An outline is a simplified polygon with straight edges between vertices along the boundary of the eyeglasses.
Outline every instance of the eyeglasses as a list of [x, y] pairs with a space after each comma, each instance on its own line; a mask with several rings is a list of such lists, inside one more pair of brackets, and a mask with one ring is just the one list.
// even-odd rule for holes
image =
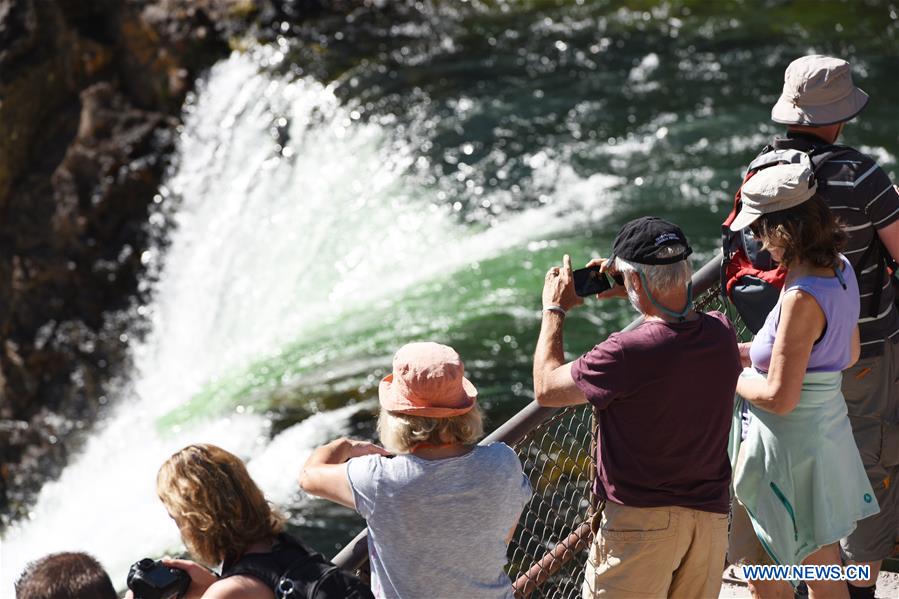
[[611, 277], [616, 284], [620, 286], [624, 286], [624, 278], [623, 274], [617, 271], [607, 270], [607, 274]]

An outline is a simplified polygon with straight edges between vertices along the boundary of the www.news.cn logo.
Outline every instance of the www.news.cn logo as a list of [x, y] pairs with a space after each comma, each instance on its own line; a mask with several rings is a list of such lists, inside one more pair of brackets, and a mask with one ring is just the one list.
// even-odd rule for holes
[[870, 566], [851, 565], [843, 567], [836, 565], [747, 565], [741, 567], [743, 577], [750, 580], [841, 580], [852, 581], [867, 580], [870, 576]]

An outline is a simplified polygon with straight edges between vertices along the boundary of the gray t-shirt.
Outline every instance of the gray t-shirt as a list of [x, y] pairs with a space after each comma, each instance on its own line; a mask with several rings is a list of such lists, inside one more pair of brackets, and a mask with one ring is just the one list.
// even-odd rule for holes
[[531, 487], [513, 450], [502, 442], [478, 447], [459, 457], [430, 460], [406, 454], [390, 458], [374, 455], [350, 459], [346, 473], [353, 492], [356, 509], [367, 521], [373, 592], [378, 599], [466, 598], [512, 599], [511, 581], [504, 571], [507, 549], [505, 540], [531, 495]]

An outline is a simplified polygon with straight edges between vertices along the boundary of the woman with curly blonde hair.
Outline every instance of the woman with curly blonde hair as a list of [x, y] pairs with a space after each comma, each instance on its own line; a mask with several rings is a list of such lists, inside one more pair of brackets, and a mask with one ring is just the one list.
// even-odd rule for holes
[[213, 565], [234, 560], [251, 548], [274, 538], [283, 530], [286, 518], [267, 502], [262, 492], [251, 478], [243, 462], [236, 456], [214, 445], [199, 444], [188, 446], [171, 456], [161, 467], [157, 476], [157, 493], [170, 515], [175, 521], [190, 552], [206, 564]]
[[[223, 573], [227, 575], [228, 567], [247, 553], [270, 553], [284, 527], [285, 517], [270, 504], [250, 476], [244, 464], [238, 457], [215, 445], [197, 444], [188, 446], [172, 455], [160, 468], [157, 475], [157, 495], [178, 527], [186, 547], [197, 560], [210, 567], [222, 564]], [[259, 579], [243, 575], [219, 578], [211, 571], [189, 560], [163, 560], [167, 566], [186, 570], [193, 581], [186, 597], [219, 598], [275, 598], [272, 588]]]
[[[330, 564], [300, 541], [284, 532], [286, 517], [270, 504], [250, 476], [243, 462], [236, 456], [214, 445], [199, 444], [188, 446], [172, 455], [161, 467], [157, 476], [157, 494], [178, 527], [185, 545], [193, 556], [208, 566], [221, 565], [222, 576], [218, 577], [211, 571], [189, 560], [162, 560], [167, 566], [187, 571], [192, 581], [185, 599], [273, 599], [282, 575], [294, 572], [296, 564], [323, 564], [325, 570]], [[340, 586], [340, 595], [346, 597], [371, 598], [370, 592], [356, 579], [352, 577], [352, 586]], [[291, 574], [291, 578], [298, 584], [315, 584], [319, 581]], [[342, 584], [351, 578], [331, 576], [330, 585]], [[311, 577], [317, 570], [303, 569], [302, 575]]]

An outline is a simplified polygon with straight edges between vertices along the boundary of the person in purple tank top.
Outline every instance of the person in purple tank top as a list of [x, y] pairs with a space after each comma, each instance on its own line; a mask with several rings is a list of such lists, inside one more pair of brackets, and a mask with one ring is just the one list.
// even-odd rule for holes
[[[745, 183], [741, 191], [744, 207], [731, 226], [734, 231], [749, 227], [787, 272], [783, 293], [751, 345], [740, 344], [742, 358], [753, 366], [737, 383], [738, 401], [748, 401], [752, 418], [741, 446], [735, 450], [734, 487], [736, 497], [729, 551], [730, 562], [739, 564], [842, 565], [838, 541], [853, 531], [858, 521], [879, 511], [855, 444], [841, 390], [842, 371], [857, 361], [861, 349], [857, 324], [859, 293], [856, 277], [849, 262], [839, 252], [847, 237], [819, 194], [810, 163], [775, 165], [759, 172]], [[806, 581], [812, 598], [848, 598], [848, 587], [843, 580]], [[793, 597], [787, 582], [754, 580], [749, 585], [755, 597]]]

